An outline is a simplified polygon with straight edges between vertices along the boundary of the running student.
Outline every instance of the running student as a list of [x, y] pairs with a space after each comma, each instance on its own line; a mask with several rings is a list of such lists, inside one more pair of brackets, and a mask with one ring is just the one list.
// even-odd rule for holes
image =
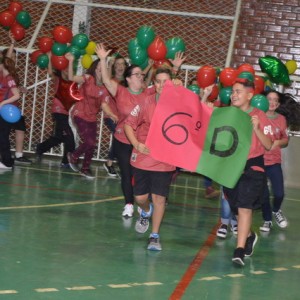
[[[68, 74], [69, 80], [73, 81], [80, 84], [80, 91], [83, 99], [75, 104], [71, 112], [72, 120], [74, 121], [80, 137], [80, 142], [78, 147], [72, 152], [68, 153], [68, 159], [71, 167], [75, 172], [79, 172], [83, 176], [90, 179], [95, 178], [91, 171], [90, 166], [96, 145], [97, 133], [97, 116], [101, 109], [115, 122], [118, 122], [118, 117], [110, 109], [108, 103], [111, 98], [102, 81], [101, 65], [99, 59], [94, 61], [83, 76], [78, 76], [73, 74], [73, 65], [74, 57], [71, 53], [67, 53], [66, 56], [69, 61]], [[84, 157], [80, 171], [78, 165], [79, 157], [83, 155]]]
[[[130, 162], [133, 167], [133, 188], [136, 202], [141, 209], [140, 214], [135, 226], [135, 230], [139, 233], [145, 233], [149, 227], [149, 220], [152, 215], [152, 230], [150, 234], [147, 249], [160, 251], [162, 249], [159, 232], [161, 223], [165, 212], [166, 202], [172, 177], [175, 167], [158, 161], [152, 158], [145, 143], [150, 127], [152, 118], [163, 87], [166, 81], [171, 79], [172, 74], [170, 69], [162, 69], [158, 68], [156, 72], [154, 82], [156, 93], [146, 98], [139, 104], [135, 107], [125, 121], [124, 129], [129, 141], [133, 145], [133, 149]], [[151, 204], [149, 200], [150, 196], [152, 200]]]
[[236, 107], [249, 114], [253, 128], [252, 133], [252, 139], [249, 153], [244, 172], [233, 189], [223, 187], [224, 193], [228, 200], [232, 211], [237, 215], [238, 221], [237, 245], [232, 258], [233, 262], [244, 266], [244, 257], [253, 255], [254, 247], [257, 241], [257, 234], [251, 231], [252, 218], [253, 210], [261, 207], [266, 178], [263, 156], [266, 150], [270, 150], [272, 146], [272, 139], [267, 135], [270, 131], [270, 124], [264, 112], [256, 108], [250, 106], [250, 101], [254, 94], [254, 83], [246, 79], [237, 79], [232, 88], [231, 101], [231, 105]]
[[268, 186], [265, 187], [264, 201], [262, 207], [262, 213], [264, 222], [260, 229], [263, 232], [269, 232], [272, 226], [272, 217], [274, 217], [276, 224], [281, 228], [286, 228], [288, 224], [288, 220], [282, 212], [281, 208], [284, 197], [284, 182], [281, 164], [281, 148], [288, 146], [287, 123], [291, 126], [296, 125], [300, 123], [300, 104], [289, 94], [283, 94], [277, 91], [271, 90], [266, 93], [266, 96], [269, 102], [269, 109], [266, 113], [272, 127], [272, 134], [273, 144], [271, 150], [266, 152], [264, 156], [264, 160], [265, 164], [267, 177], [271, 184], [273, 195], [273, 204], [270, 203], [270, 194]]

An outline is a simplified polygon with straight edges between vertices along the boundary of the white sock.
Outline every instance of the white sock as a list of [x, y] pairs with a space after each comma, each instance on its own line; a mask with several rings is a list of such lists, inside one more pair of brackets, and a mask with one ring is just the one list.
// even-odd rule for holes
[[23, 153], [21, 152], [15, 152], [15, 157], [18, 158], [22, 157], [23, 155]]

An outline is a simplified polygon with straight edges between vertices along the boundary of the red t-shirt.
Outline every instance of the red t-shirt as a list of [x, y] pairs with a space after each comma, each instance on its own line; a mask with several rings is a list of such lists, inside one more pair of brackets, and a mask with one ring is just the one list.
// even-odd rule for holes
[[[139, 142], [145, 143], [149, 130], [151, 122], [155, 109], [157, 103], [156, 101], [155, 94], [149, 96], [141, 103], [136, 106], [128, 116], [125, 121], [125, 123], [131, 126], [136, 132], [136, 136]], [[131, 156], [131, 165], [134, 167], [145, 170], [158, 171], [166, 172], [167, 171], [174, 171], [175, 167], [165, 163], [160, 162], [152, 158], [151, 155], [146, 155], [141, 153], [134, 149]]]
[[[269, 122], [271, 123], [272, 129], [272, 133], [271, 131], [273, 141], [276, 140], [286, 139], [288, 142], [287, 125], [286, 120], [284, 116], [276, 113], [274, 116], [268, 116]], [[265, 165], [273, 165], [277, 163], [281, 163], [281, 147], [277, 147], [269, 151], [266, 151], [264, 155], [264, 159]]]
[[97, 115], [101, 110], [101, 106], [102, 102], [107, 101], [106, 99], [111, 97], [104, 85], [100, 86], [96, 85], [94, 77], [89, 75], [84, 75], [84, 82], [80, 88], [81, 93], [83, 96], [83, 100], [76, 102], [72, 111], [72, 115], [80, 118], [88, 122], [97, 122]]
[[[257, 108], [253, 108], [248, 114], [251, 116], [257, 115], [259, 119], [260, 123], [260, 125], [259, 123], [260, 128], [265, 135], [271, 135], [271, 126], [269, 121], [265, 113]], [[252, 133], [252, 140], [248, 157], [248, 159], [263, 155], [265, 153], [265, 149], [264, 147], [253, 130]]]
[[[3, 74], [0, 74], [0, 102], [1, 102], [9, 98], [13, 95], [11, 91], [12, 88], [16, 88], [17, 86], [12, 76], [10, 75], [3, 76]], [[12, 104], [17, 105], [17, 100], [14, 104], [13, 102]]]
[[126, 144], [130, 144], [130, 143], [127, 138], [124, 131], [124, 124], [125, 120], [127, 117], [131, 112], [136, 105], [144, 101], [146, 96], [153, 94], [154, 94], [155, 89], [153, 88], [146, 88], [142, 93], [138, 94], [133, 94], [129, 92], [128, 88], [125, 87], [121, 85], [118, 85], [117, 90], [116, 96], [115, 97], [119, 120], [116, 129], [114, 136], [117, 140], [121, 142]]
[[59, 77], [55, 77], [55, 81], [54, 85], [55, 95], [52, 101], [51, 112], [54, 113], [58, 113], [68, 115], [68, 109], [65, 107], [60, 99], [64, 96], [64, 97], [69, 94], [70, 85], [72, 84], [72, 81], [67, 81]]

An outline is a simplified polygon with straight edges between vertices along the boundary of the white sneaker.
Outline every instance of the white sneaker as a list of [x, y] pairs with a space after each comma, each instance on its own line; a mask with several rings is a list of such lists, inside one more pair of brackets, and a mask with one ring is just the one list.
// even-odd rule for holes
[[281, 210], [277, 211], [279, 212], [274, 212], [272, 213], [278, 226], [281, 228], [286, 228], [288, 224], [286, 217], [284, 216]]
[[13, 167], [8, 167], [1, 162], [0, 163], [0, 169], [11, 170], [12, 168]]
[[122, 214], [123, 217], [129, 217], [129, 218], [133, 217], [134, 209], [134, 208], [133, 204], [129, 204], [131, 203], [127, 204], [124, 207]]
[[270, 232], [270, 230], [272, 226], [272, 221], [264, 221], [263, 225], [259, 228], [261, 230], [259, 231], [266, 232]]

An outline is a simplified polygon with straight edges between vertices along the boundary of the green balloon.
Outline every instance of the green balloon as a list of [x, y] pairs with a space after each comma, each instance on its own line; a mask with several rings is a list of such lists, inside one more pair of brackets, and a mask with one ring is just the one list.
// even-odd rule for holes
[[166, 58], [170, 59], [174, 59], [177, 52], [184, 52], [185, 50], [185, 45], [183, 41], [180, 37], [174, 37], [170, 39], [166, 42], [167, 51]]
[[196, 84], [191, 84], [193, 85], [189, 85], [187, 88], [193, 92], [198, 95], [200, 95], [200, 87]]
[[140, 47], [139, 43], [137, 38], [134, 38], [130, 40], [128, 44], [128, 52], [129, 54], [132, 50], [133, 52], [135, 48]]
[[232, 92], [232, 87], [225, 87], [220, 89], [219, 96], [220, 100], [223, 104], [228, 105], [230, 104], [231, 98], [230, 99]]
[[238, 78], [243, 78], [248, 80], [252, 82], [254, 82], [254, 76], [251, 72], [245, 71], [243, 72], [241, 72], [238, 76]]
[[143, 64], [147, 58], [148, 56], [146, 50], [140, 47], [136, 47], [136, 48], [132, 50], [129, 54], [130, 59], [132, 64], [139, 65]]
[[37, 64], [39, 68], [44, 69], [48, 67], [49, 62], [49, 58], [47, 54], [42, 54], [38, 56], [37, 60]]
[[52, 53], [57, 56], [61, 56], [65, 54], [67, 50], [68, 47], [67, 44], [57, 43], [59, 42], [54, 42], [51, 49]]
[[16, 18], [17, 22], [21, 25], [26, 29], [31, 25], [31, 18], [28, 12], [26, 11], [21, 11], [17, 14]]
[[68, 48], [67, 46], [66, 53], [71, 53], [74, 57], [75, 59], [79, 59], [81, 55], [81, 50], [76, 46], [70, 45]]
[[136, 35], [139, 44], [141, 47], [146, 49], [153, 41], [155, 37], [155, 35], [154, 31], [152, 27], [143, 25], [138, 29], [137, 36]]
[[82, 33], [80, 33], [73, 36], [72, 40], [71, 45], [76, 46], [80, 49], [85, 49], [89, 42], [89, 39], [87, 35]]
[[147, 57], [145, 61], [141, 64], [138, 66], [143, 70], [147, 67], [149, 62], [149, 58]]
[[292, 84], [291, 83], [289, 76], [288, 70], [284, 63], [277, 58], [272, 56], [264, 56], [266, 57], [259, 58], [259, 64], [261, 68], [261, 70], [267, 74], [270, 78], [271, 81], [278, 84], [288, 85]]
[[267, 112], [269, 109], [269, 102], [267, 98], [263, 95], [259, 94], [252, 96], [251, 103], [250, 101], [251, 106], [255, 107], [265, 112]]

